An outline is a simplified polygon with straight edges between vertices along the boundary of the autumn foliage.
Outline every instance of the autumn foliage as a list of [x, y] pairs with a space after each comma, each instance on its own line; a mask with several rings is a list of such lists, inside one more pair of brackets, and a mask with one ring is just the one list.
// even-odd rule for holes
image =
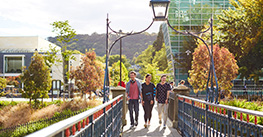
[[81, 59], [82, 59], [82, 61], [81, 65], [76, 67], [75, 69], [73, 68], [71, 68], [70, 75], [70, 79], [74, 79], [75, 81], [75, 85], [80, 89], [83, 94], [86, 93], [91, 93], [91, 91], [94, 91], [98, 89], [101, 89], [103, 85], [104, 72], [102, 67], [96, 60], [96, 53], [93, 51], [89, 51], [84, 54]]
[[[233, 85], [231, 82], [232, 80], [236, 79], [238, 72], [239, 67], [238, 66], [235, 59], [233, 54], [229, 52], [229, 50], [223, 47], [221, 48], [216, 43], [213, 48], [213, 53], [215, 70], [219, 86], [219, 90], [225, 90], [227, 91], [231, 89]], [[195, 50], [193, 54], [193, 59], [191, 69], [189, 72], [189, 76], [190, 76], [188, 79], [189, 83], [193, 86], [195, 94], [199, 91], [204, 91], [206, 88], [210, 65], [210, 58], [208, 52], [208, 51], [205, 45], [199, 45]], [[215, 86], [215, 79], [213, 82]]]

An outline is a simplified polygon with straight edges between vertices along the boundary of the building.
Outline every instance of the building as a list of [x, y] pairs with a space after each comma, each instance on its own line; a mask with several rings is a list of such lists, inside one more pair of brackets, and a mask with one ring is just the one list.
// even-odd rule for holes
[[[22, 72], [22, 67], [26, 65], [27, 69], [31, 62], [31, 58], [36, 50], [40, 53], [46, 53], [50, 48], [50, 46], [60, 50], [61, 48], [58, 46], [52, 43], [37, 36], [24, 36], [22, 37], [0, 37], [0, 77], [2, 77], [19, 76]], [[61, 80], [62, 83], [63, 81], [63, 76], [62, 72], [63, 67], [61, 62], [56, 62], [51, 68], [51, 75], [53, 80]], [[75, 56], [76, 60], [70, 60], [68, 66], [77, 66], [80, 64], [81, 60], [81, 55], [79, 54], [75, 54], [72, 56]], [[57, 53], [59, 58], [61, 59], [62, 57], [60, 53]]]
[[[217, 25], [218, 20], [216, 15], [221, 13], [223, 9], [227, 9], [230, 7], [229, 0], [171, 0], [169, 9], [168, 13], [168, 17], [170, 24], [178, 30], [183, 31], [187, 30], [193, 32], [197, 31], [197, 32], [202, 30], [204, 25], [208, 25], [208, 20], [213, 16], [214, 21], [213, 25]], [[178, 60], [183, 60], [183, 54], [188, 54], [194, 51], [185, 51], [183, 47], [191, 38], [190, 36], [186, 36], [181, 34], [177, 34], [172, 30], [168, 27], [166, 23], [162, 24], [164, 39], [166, 47], [167, 57], [172, 63], [175, 79], [176, 85], [181, 80], [185, 80], [187, 85], [188, 73], [179, 67]]]

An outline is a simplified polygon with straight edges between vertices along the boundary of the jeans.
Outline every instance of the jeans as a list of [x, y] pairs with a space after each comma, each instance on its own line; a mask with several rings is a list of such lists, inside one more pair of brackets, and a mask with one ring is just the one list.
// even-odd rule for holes
[[130, 99], [129, 102], [128, 107], [130, 115], [130, 119], [131, 125], [134, 125], [133, 111], [135, 111], [135, 121], [138, 122], [139, 108], [139, 104], [138, 99]]
[[168, 114], [168, 106], [169, 104], [162, 103], [158, 103], [157, 106], [158, 110], [159, 120], [161, 120], [162, 119], [162, 115], [163, 113], [163, 121], [164, 125], [166, 125]]

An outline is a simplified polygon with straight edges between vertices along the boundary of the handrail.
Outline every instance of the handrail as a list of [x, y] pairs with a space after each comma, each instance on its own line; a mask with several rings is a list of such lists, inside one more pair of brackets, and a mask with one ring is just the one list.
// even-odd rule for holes
[[85, 112], [81, 113], [77, 115], [64, 120], [49, 126], [45, 128], [31, 134], [25, 137], [31, 137], [46, 136], [44, 137], [54, 136], [59, 133], [61, 132], [82, 120], [92, 115], [102, 109], [106, 107], [115, 101], [116, 101], [124, 95], [120, 95], [116, 97], [108, 102], [105, 103], [94, 108], [90, 109]]
[[211, 103], [201, 100], [197, 99], [182, 95], [178, 95], [177, 93], [177, 96], [183, 98], [188, 99], [193, 101], [202, 103], [208, 105], [217, 107], [221, 108], [225, 108], [225, 109], [239, 112], [248, 114], [256, 116], [263, 117], [263, 112], [262, 112], [251, 110], [240, 108], [235, 107], [231, 106], [224, 105], [220, 104], [215, 104]]

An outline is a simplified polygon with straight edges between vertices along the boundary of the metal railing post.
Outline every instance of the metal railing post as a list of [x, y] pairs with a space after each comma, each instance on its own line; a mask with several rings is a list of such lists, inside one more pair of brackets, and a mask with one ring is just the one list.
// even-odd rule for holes
[[106, 131], [107, 127], [107, 120], [106, 107], [104, 107], [103, 110], [104, 114], [103, 112], [104, 116], [103, 115], [104, 120], [104, 135], [106, 135], [107, 131], [106, 133], [107, 129]]
[[185, 106], [184, 108], [185, 102], [185, 98], [183, 98], [182, 105], [182, 117], [183, 119], [182, 123], [183, 121], [182, 125], [183, 123], [182, 128], [182, 133], [184, 137], [185, 127]]
[[205, 114], [205, 124], [204, 122], [205, 126], [205, 136], [208, 137], [208, 105], [206, 103]]
[[232, 111], [231, 110], [227, 110], [228, 117], [227, 121], [228, 125], [228, 136], [232, 136], [232, 125], [231, 121], [232, 115]]
[[95, 133], [94, 130], [94, 124], [95, 126], [93, 119], [93, 115], [94, 117], [93, 113], [89, 118], [91, 125], [91, 133], [92, 131], [91, 135], [92, 137], [96, 135], [93, 134]]
[[191, 101], [191, 127], [192, 133], [192, 137], [194, 137], [194, 101]]

